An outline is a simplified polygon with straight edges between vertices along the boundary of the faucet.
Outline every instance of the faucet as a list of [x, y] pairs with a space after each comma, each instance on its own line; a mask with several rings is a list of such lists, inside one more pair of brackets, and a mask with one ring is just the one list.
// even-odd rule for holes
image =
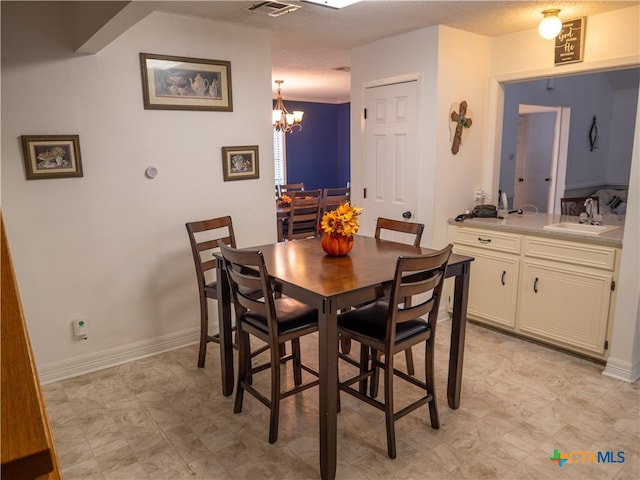
[[[588, 213], [587, 223], [591, 225], [602, 225], [602, 217], [599, 215], [597, 215], [598, 219], [593, 213], [593, 199], [590, 197], [585, 200], [584, 205], [585, 209]], [[581, 223], [585, 223], [582, 220]]]

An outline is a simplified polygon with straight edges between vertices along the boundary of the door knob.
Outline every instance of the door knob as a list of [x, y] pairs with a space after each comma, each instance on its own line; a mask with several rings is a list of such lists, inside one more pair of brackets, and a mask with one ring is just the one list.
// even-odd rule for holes
[[412, 213], [409, 211], [405, 211], [402, 215], [402, 217], [406, 219], [410, 219], [412, 217]]
[[524, 178], [520, 177], [518, 178], [518, 182], [524, 182]]

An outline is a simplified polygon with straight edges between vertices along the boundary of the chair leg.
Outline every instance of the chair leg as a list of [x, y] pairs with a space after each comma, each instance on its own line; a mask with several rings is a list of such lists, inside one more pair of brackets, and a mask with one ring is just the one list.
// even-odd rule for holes
[[412, 376], [415, 375], [415, 371], [413, 359], [412, 350], [410, 346], [409, 348], [405, 349], [405, 357], [406, 361], [407, 373]]
[[271, 358], [271, 390], [270, 413], [269, 443], [274, 443], [277, 441], [278, 433], [279, 409], [280, 403], [280, 365], [279, 346], [273, 345], [270, 350]]
[[[360, 374], [362, 374], [368, 370], [369, 366], [369, 359], [370, 355], [369, 348], [361, 343], [360, 346]], [[367, 387], [367, 379], [365, 378], [359, 382], [359, 392], [364, 395], [366, 395]]]
[[301, 359], [300, 342], [299, 338], [296, 338], [292, 340], [291, 339], [293, 360], [294, 385], [298, 386], [302, 384], [302, 376]]
[[387, 435], [388, 456], [392, 459], [396, 459], [395, 417], [394, 419], [393, 385], [393, 355], [389, 355], [385, 361], [386, 363], [384, 371], [384, 386], [385, 390], [384, 394], [385, 398], [385, 412]]
[[439, 429], [440, 424], [438, 410], [435, 388], [434, 357], [434, 350], [432, 342], [428, 341], [425, 347], [425, 368], [426, 376], [425, 383], [427, 387], [427, 391], [433, 396], [432, 400], [429, 404], [430, 419], [432, 428]]
[[370, 397], [375, 398], [377, 397], [379, 388], [379, 369], [379, 362], [381, 358], [381, 353], [377, 351], [372, 349], [370, 352], [371, 365], [372, 373], [370, 380]]
[[207, 344], [208, 328], [208, 309], [207, 298], [205, 297], [200, 299], [201, 324], [200, 335], [200, 339], [198, 359], [198, 368], [204, 368], [205, 364]]
[[241, 329], [240, 325], [238, 325], [237, 333], [238, 343], [238, 378], [236, 388], [236, 395], [234, 405], [234, 413], [240, 413], [242, 410], [244, 391], [243, 382], [246, 381], [250, 371], [250, 365], [251, 359], [249, 334]]
[[345, 354], [349, 354], [351, 349], [351, 338], [349, 337], [340, 336], [340, 347], [343, 353]]

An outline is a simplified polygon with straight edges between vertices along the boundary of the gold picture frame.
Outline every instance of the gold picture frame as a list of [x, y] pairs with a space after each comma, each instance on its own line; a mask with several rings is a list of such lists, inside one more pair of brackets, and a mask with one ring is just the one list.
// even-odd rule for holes
[[231, 76], [231, 65], [229, 61], [182, 57], [144, 53], [140, 53], [144, 107], [146, 109], [184, 110], [233, 111]]
[[74, 177], [83, 177], [83, 173], [79, 140], [79, 135], [21, 135], [26, 176], [26, 180]]
[[242, 146], [222, 147], [223, 177], [224, 181], [255, 179], [259, 178], [259, 164], [258, 145], [252, 146]]

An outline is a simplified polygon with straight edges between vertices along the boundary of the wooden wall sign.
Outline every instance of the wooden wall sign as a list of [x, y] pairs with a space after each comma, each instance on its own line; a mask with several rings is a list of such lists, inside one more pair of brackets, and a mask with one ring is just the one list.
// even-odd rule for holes
[[581, 18], [565, 22], [563, 22], [561, 31], [555, 39], [555, 65], [559, 65], [579, 62], [583, 61], [583, 57], [586, 17]]

